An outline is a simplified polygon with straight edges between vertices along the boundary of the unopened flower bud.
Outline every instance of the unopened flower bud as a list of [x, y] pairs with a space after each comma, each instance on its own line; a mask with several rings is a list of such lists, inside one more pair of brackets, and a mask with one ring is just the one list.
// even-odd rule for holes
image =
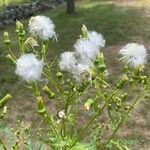
[[1, 108], [13, 97], [9, 94], [8, 93], [5, 97], [0, 100], [0, 108]]
[[124, 84], [128, 81], [128, 78], [125, 74], [125, 77], [124, 75], [120, 81], [119, 79], [119, 81], [116, 85], [117, 90], [118, 89], [121, 89]]
[[89, 98], [84, 105], [85, 108], [88, 112], [90, 108], [94, 102], [94, 100], [90, 98]]
[[143, 69], [143, 66], [139, 65], [135, 68], [133, 78], [134, 80], [138, 80], [140, 77], [140, 75]]
[[6, 114], [7, 110], [7, 106], [4, 106], [3, 113], [4, 114]]
[[127, 97], [127, 93], [123, 93], [125, 94], [121, 95], [121, 100], [124, 101], [125, 101]]
[[43, 91], [47, 94], [50, 99], [54, 98], [55, 95], [48, 86], [44, 86], [43, 89]]
[[125, 105], [124, 108], [126, 110], [127, 110], [131, 107], [129, 105]]
[[145, 85], [146, 85], [148, 81], [147, 76], [141, 76], [140, 81]]
[[130, 73], [129, 68], [128, 66], [124, 66], [124, 71], [127, 75], [128, 74]]
[[9, 45], [10, 43], [10, 41], [8, 32], [4, 32], [4, 43]]
[[37, 112], [41, 115], [45, 114], [46, 110], [45, 106], [44, 105], [43, 100], [41, 96], [37, 97], [36, 96], [37, 104]]
[[25, 32], [23, 24], [19, 21], [17, 21], [16, 24], [16, 32], [19, 33], [20, 38], [21, 37], [25, 35]]
[[104, 72], [106, 68], [106, 66], [104, 62], [104, 58], [103, 53], [99, 53], [94, 63], [96, 67], [100, 72]]
[[63, 76], [64, 75], [60, 72], [57, 72], [56, 75], [59, 80], [62, 80]]
[[88, 38], [88, 31], [86, 26], [84, 25], [83, 24], [81, 29], [82, 33], [82, 38]]

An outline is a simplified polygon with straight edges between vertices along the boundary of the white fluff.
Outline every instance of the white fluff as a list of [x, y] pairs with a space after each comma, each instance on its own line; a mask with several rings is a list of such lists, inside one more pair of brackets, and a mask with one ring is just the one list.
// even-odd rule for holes
[[75, 53], [73, 52], [67, 51], [69, 52], [65, 52], [61, 54], [59, 64], [61, 70], [64, 71], [72, 72], [72, 71], [75, 67], [77, 63], [77, 59], [75, 57]]
[[97, 45], [90, 41], [85, 39], [81, 39], [77, 40], [77, 41], [74, 46], [75, 50], [81, 61], [81, 63], [88, 65], [92, 63], [91, 62], [95, 59], [97, 54], [99, 50], [99, 47], [98, 49]]
[[29, 29], [31, 33], [33, 36], [37, 36], [43, 40], [48, 40], [50, 38], [55, 37], [56, 39], [55, 26], [53, 22], [49, 17], [43, 16], [34, 16], [36, 17], [31, 17], [31, 19], [29, 21]]
[[75, 80], [79, 82], [85, 79], [88, 80], [92, 79], [91, 78], [90, 69], [88, 65], [81, 64], [77, 64], [72, 73], [73, 73]]
[[16, 74], [18, 75], [24, 80], [28, 82], [33, 81], [40, 80], [40, 79], [42, 72], [43, 67], [43, 63], [36, 58], [34, 54], [30, 53], [31, 54], [25, 54], [20, 57], [17, 61], [16, 66]]
[[147, 52], [144, 46], [142, 45], [140, 45], [136, 43], [130, 43], [126, 45], [120, 50], [120, 53], [123, 57], [120, 59], [122, 60], [128, 64], [133, 67], [135, 67], [139, 65], [144, 65], [146, 63], [147, 53]]
[[105, 47], [105, 38], [104, 40], [103, 35], [98, 33], [94, 31], [89, 31], [88, 34], [88, 39], [96, 45], [97, 45], [100, 50], [102, 47]]

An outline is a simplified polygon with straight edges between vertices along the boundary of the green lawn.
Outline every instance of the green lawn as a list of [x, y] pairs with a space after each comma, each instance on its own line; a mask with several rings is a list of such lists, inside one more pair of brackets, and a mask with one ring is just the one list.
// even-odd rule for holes
[[[58, 55], [64, 51], [69, 51], [73, 50], [73, 45], [78, 37], [80, 33], [80, 29], [83, 23], [87, 26], [89, 30], [95, 30], [103, 34], [106, 40], [106, 48], [103, 50], [106, 55], [106, 60], [109, 66], [111, 74], [110, 79], [114, 80], [119, 73], [121, 69], [120, 68], [119, 62], [116, 57], [118, 57], [117, 52], [121, 46], [129, 42], [135, 42], [142, 43], [146, 45], [146, 47], [150, 49], [150, 16], [146, 15], [145, 10], [149, 9], [142, 0], [142, 7], [133, 6], [120, 6], [113, 3], [109, 2], [108, 4], [109, 0], [94, 0], [90, 2], [89, 0], [84, 0], [77, 3], [76, 12], [73, 16], [66, 15], [64, 5], [51, 11], [42, 14], [50, 17], [56, 25], [56, 32], [58, 33], [58, 37], [59, 43], [52, 42], [49, 51], [49, 59], [53, 60], [54, 56]], [[8, 120], [14, 125], [16, 118], [26, 119], [34, 125], [36, 124], [38, 117], [34, 110], [34, 101], [31, 101], [32, 99], [28, 91], [23, 88], [22, 84], [17, 78], [14, 74], [14, 69], [8, 62], [5, 57], [7, 51], [3, 43], [2, 33], [6, 30], [10, 33], [10, 35], [13, 45], [13, 50], [17, 52], [18, 51], [17, 42], [15, 31], [15, 24], [0, 31], [1, 36], [0, 37], [0, 72], [1, 70], [0, 79], [0, 97], [5, 93], [9, 92], [13, 95], [13, 99], [10, 103], [9, 108], [9, 115]], [[149, 109], [150, 104], [145, 103], [146, 108], [142, 105], [140, 111], [144, 114], [140, 115], [145, 118], [147, 122], [144, 129], [150, 128], [149, 124], [150, 122], [147, 113]], [[22, 20], [22, 21], [27, 29], [28, 20]], [[148, 137], [143, 136], [143, 140], [145, 137], [148, 144]], [[27, 113], [26, 108], [32, 108]], [[31, 113], [33, 114], [32, 117], [28, 117]], [[10, 113], [16, 111], [15, 115]], [[137, 138], [139, 137], [133, 135], [132, 137]], [[142, 134], [138, 135], [142, 137]], [[147, 60], [150, 62], [150, 59]]]
[[5, 6], [11, 4], [24, 3], [25, 2], [36, 1], [34, 0], [0, 0], [0, 7], [3, 6]]

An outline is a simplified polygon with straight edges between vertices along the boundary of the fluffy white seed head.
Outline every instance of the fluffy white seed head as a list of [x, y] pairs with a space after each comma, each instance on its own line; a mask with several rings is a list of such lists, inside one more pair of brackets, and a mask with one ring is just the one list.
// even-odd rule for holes
[[81, 64], [77, 64], [72, 73], [73, 73], [74, 77], [77, 82], [81, 82], [83, 80], [90, 80], [91, 78], [91, 73], [90, 69], [88, 65]]
[[142, 45], [140, 45], [136, 43], [130, 43], [126, 45], [120, 50], [120, 54], [122, 55], [121, 61], [122, 60], [128, 64], [133, 67], [135, 67], [139, 65], [144, 65], [146, 63], [147, 53], [147, 52], [144, 46]]
[[91, 62], [95, 59], [97, 54], [99, 50], [99, 48], [92, 42], [88, 40], [84, 39], [81, 39], [77, 40], [77, 41], [74, 46], [75, 50], [81, 61], [81, 63], [88, 65], [92, 63]]
[[43, 16], [34, 16], [36, 17], [31, 17], [31, 19], [29, 21], [29, 29], [32, 35], [40, 38], [43, 40], [46, 40], [50, 38], [56, 37], [55, 28], [55, 26], [53, 22], [49, 17]]
[[103, 35], [98, 33], [94, 31], [89, 31], [88, 33], [88, 37], [90, 41], [94, 43], [96, 45], [97, 45], [100, 50], [102, 47], [105, 47], [105, 38], [104, 40]]
[[30, 53], [29, 54], [25, 54], [20, 57], [17, 61], [16, 66], [16, 71], [15, 71], [17, 75], [19, 75], [23, 80], [27, 81], [27, 82], [40, 80], [40, 79], [42, 72], [43, 67], [43, 63], [36, 58], [34, 54]]
[[77, 59], [75, 57], [75, 53], [73, 52], [67, 51], [69, 52], [65, 52], [61, 54], [59, 64], [61, 70], [64, 71], [72, 72], [72, 71], [75, 67], [77, 63]]

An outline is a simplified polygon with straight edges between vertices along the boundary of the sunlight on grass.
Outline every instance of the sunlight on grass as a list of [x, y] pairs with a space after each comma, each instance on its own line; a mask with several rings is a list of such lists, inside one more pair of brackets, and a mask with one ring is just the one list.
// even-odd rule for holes
[[32, 0], [0, 0], [0, 6], [3, 6], [16, 3], [20, 3], [34, 1]]

